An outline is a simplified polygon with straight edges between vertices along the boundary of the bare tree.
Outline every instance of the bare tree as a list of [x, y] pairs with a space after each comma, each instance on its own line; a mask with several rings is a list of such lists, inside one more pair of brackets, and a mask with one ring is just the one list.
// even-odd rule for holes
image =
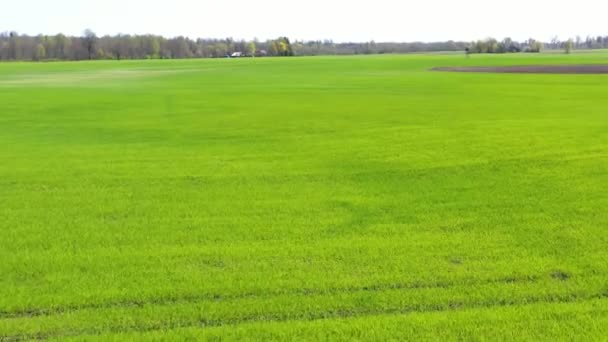
[[88, 29], [84, 30], [84, 35], [83, 39], [85, 47], [87, 51], [88, 57], [89, 60], [93, 59], [94, 54], [96, 50], [96, 44], [98, 39], [96, 35], [92, 30]]

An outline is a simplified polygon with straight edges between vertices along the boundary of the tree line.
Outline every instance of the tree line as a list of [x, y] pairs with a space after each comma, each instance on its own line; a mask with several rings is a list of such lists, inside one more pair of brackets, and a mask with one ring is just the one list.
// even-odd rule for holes
[[604, 49], [608, 48], [608, 36], [598, 36], [594, 37], [590, 36], [584, 39], [577, 35], [576, 39], [561, 40], [557, 37], [553, 37], [550, 42], [542, 42], [531, 38], [522, 42], [515, 41], [510, 38], [506, 38], [500, 41], [493, 38], [489, 38], [472, 42], [466, 51], [469, 53], [509, 53], [526, 52], [537, 53], [544, 49], [557, 50], [563, 50], [568, 53], [575, 49]]
[[166, 38], [158, 35], [133, 35], [97, 36], [92, 30], [85, 30], [81, 36], [67, 36], [62, 34], [30, 36], [11, 32], [0, 33], [0, 60], [27, 60], [40, 61], [44, 60], [157, 59], [210, 58], [226, 57], [232, 55], [257, 57], [274, 56], [346, 55], [451, 51], [466, 51], [472, 53], [538, 52], [545, 47], [553, 49], [564, 49], [568, 52], [573, 49], [587, 49], [608, 48], [608, 37], [588, 37], [584, 39], [579, 37], [575, 40], [560, 41], [556, 38], [546, 43], [531, 39], [521, 42], [506, 38], [500, 41], [492, 38], [471, 42], [446, 41], [446, 42], [377, 43], [373, 41], [361, 43], [335, 43], [331, 40], [317, 41], [291, 41], [286, 37], [262, 41], [255, 40], [213, 39], [192, 39], [185, 37]]
[[60, 34], [50, 36], [46, 35], [31, 36], [10, 32], [0, 33], [0, 60], [31, 60], [35, 61], [50, 60], [94, 60], [113, 59], [117, 60], [126, 59], [173, 59], [196, 58], [213, 58], [229, 56], [235, 52], [240, 52], [244, 56], [295, 56], [290, 40], [285, 37], [261, 42], [256, 40], [251, 41], [227, 39], [190, 39], [186, 37], [165, 38], [157, 35], [120, 35], [99, 37], [93, 32], [87, 29], [82, 36], [68, 36]]
[[377, 43], [373, 41], [361, 43], [335, 43], [331, 40], [315, 41], [291, 41], [286, 37], [263, 41], [254, 40], [214, 39], [192, 39], [184, 37], [167, 38], [155, 35], [120, 35], [99, 37], [90, 30], [85, 30], [82, 36], [67, 36], [62, 34], [30, 36], [11, 32], [0, 33], [0, 60], [27, 60], [40, 61], [44, 60], [133, 59], [172, 59], [195, 58], [214, 58], [230, 56], [236, 52], [243, 56], [263, 57], [268, 56], [296, 56], [373, 54], [450, 51], [463, 51], [469, 43], [452, 41], [428, 43], [421, 42], [405, 43]]
[[493, 38], [488, 38], [486, 39], [472, 42], [470, 46], [466, 51], [470, 53], [510, 53], [527, 52], [538, 53], [543, 49], [544, 45], [543, 43], [532, 38], [529, 39], [523, 42], [519, 42], [515, 41], [510, 38], [506, 38], [501, 41], [499, 41]]

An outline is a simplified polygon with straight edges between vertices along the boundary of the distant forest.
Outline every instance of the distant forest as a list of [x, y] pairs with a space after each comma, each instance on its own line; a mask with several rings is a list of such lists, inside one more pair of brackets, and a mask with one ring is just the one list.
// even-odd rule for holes
[[46, 60], [159, 59], [242, 57], [337, 55], [375, 54], [426, 52], [457, 51], [472, 53], [493, 53], [538, 52], [543, 48], [556, 49], [564, 49], [568, 52], [573, 49], [589, 49], [608, 48], [608, 36], [588, 37], [584, 39], [561, 41], [556, 38], [545, 43], [531, 39], [519, 43], [508, 38], [501, 41], [491, 38], [473, 42], [459, 42], [451, 41], [441, 42], [383, 43], [374, 41], [362, 43], [335, 43], [329, 40], [321, 41], [291, 41], [284, 36], [274, 40], [258, 41], [235, 40], [230, 38], [222, 39], [192, 39], [185, 37], [166, 38], [154, 35], [120, 35], [98, 37], [92, 30], [85, 30], [82, 36], [67, 36], [62, 34], [30, 36], [11, 32], [0, 33], [0, 61], [21, 60], [44, 61]]

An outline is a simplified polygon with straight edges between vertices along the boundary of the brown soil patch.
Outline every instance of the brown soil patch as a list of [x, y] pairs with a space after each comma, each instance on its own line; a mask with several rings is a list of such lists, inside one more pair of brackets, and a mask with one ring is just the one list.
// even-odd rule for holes
[[434, 71], [461, 72], [494, 73], [523, 73], [546, 74], [608, 74], [608, 65], [536, 65], [532, 66], [494, 66], [472, 67], [438, 67], [431, 69]]

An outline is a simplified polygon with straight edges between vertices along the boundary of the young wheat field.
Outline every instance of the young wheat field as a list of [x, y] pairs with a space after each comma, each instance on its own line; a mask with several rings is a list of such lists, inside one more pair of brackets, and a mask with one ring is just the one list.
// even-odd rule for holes
[[54, 339], [95, 340], [206, 339], [229, 340], [599, 340], [608, 337], [608, 75], [507, 74], [430, 71], [434, 67], [608, 63], [608, 51], [582, 54], [442, 55], [220, 59], [215, 60], [0, 63], [0, 340]]

